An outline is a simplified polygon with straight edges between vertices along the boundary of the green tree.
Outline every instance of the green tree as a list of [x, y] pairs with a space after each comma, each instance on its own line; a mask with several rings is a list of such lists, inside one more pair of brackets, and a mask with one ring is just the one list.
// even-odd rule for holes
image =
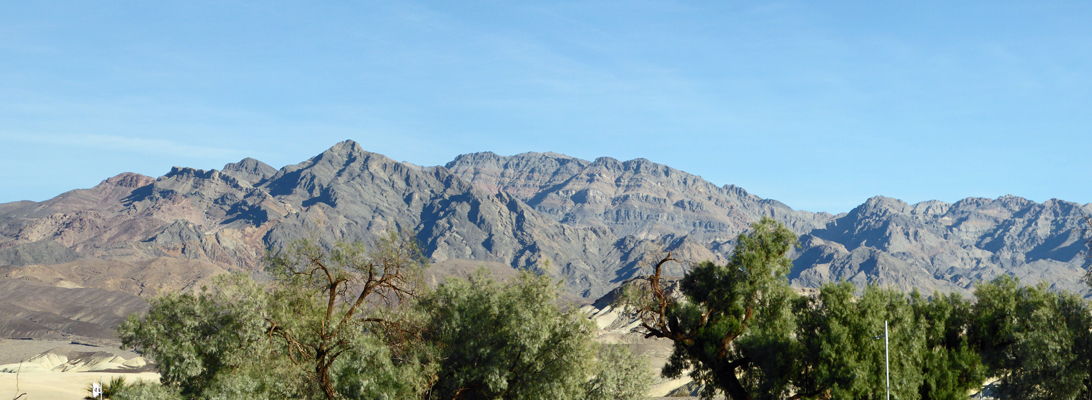
[[1073, 294], [1051, 292], [1045, 282], [1033, 287], [1021, 287], [1017, 279], [1007, 276], [1002, 276], [989, 283], [979, 285], [976, 290], [978, 301], [974, 307], [974, 323], [971, 333], [972, 342], [984, 359], [991, 375], [1001, 377], [999, 388], [1002, 394], [1011, 398], [1034, 399], [1072, 399], [1088, 397], [1090, 393], [1090, 360], [1092, 356], [1092, 313], [1087, 302]]
[[[170, 387], [141, 381], [127, 386], [118, 392], [113, 400], [179, 400], [184, 399], [177, 388]], [[209, 396], [209, 398], [215, 398], [215, 396]]]
[[340, 359], [333, 369], [336, 392], [343, 397], [350, 399], [399, 399], [420, 398], [435, 373], [435, 368], [427, 364], [432, 358], [426, 343], [418, 342], [408, 342], [389, 338], [389, 332], [384, 332], [377, 335], [361, 335], [348, 353]]
[[420, 271], [426, 265], [411, 234], [395, 232], [382, 237], [373, 248], [357, 243], [338, 243], [328, 252], [311, 240], [299, 241], [267, 258], [274, 281], [264, 286], [240, 274], [217, 277], [211, 290], [205, 287], [198, 293], [173, 293], [153, 301], [147, 317], [130, 316], [117, 330], [125, 346], [139, 348], [159, 366], [163, 386], [133, 389], [169, 397], [172, 392], [186, 398], [262, 399], [267, 398], [403, 398], [416, 396], [427, 383], [418, 336], [420, 317], [406, 312], [421, 284]]
[[513, 282], [506, 284], [496, 282], [486, 271], [478, 271], [467, 280], [453, 279], [441, 284], [432, 294], [421, 300], [420, 306], [429, 317], [427, 339], [437, 350], [438, 373], [427, 395], [431, 399], [629, 399], [642, 397], [648, 386], [647, 376], [642, 374], [644, 362], [620, 348], [597, 350], [598, 346], [592, 341], [593, 325], [574, 308], [564, 312], [558, 305], [559, 286], [547, 277], [524, 272]]
[[[158, 365], [162, 386], [178, 389], [178, 394], [189, 397], [206, 397], [222, 391], [234, 392], [232, 375], [250, 375], [250, 381], [268, 384], [269, 373], [259, 373], [259, 363], [262, 371], [269, 372], [281, 365], [269, 349], [266, 333], [268, 327], [263, 311], [268, 299], [265, 290], [245, 276], [232, 274], [216, 277], [212, 289], [204, 288], [197, 293], [174, 293], [152, 300], [148, 315], [142, 318], [133, 313], [117, 329], [123, 346], [137, 348]], [[276, 392], [267, 387], [262, 390], [267, 393]], [[281, 391], [286, 395], [294, 393]]]
[[817, 298], [799, 298], [793, 306], [798, 317], [796, 335], [800, 346], [797, 352], [797, 361], [800, 367], [793, 379], [800, 397], [819, 397], [843, 399], [884, 399], [886, 394], [886, 370], [884, 340], [874, 339], [884, 333], [884, 322], [888, 322], [889, 330], [891, 393], [894, 399], [916, 399], [920, 396], [919, 387], [923, 381], [922, 356], [925, 339], [905, 294], [894, 290], [868, 286], [859, 298], [854, 295], [856, 289], [850, 282], [823, 285]]
[[593, 377], [584, 384], [584, 399], [591, 400], [643, 399], [650, 388], [652, 380], [652, 373], [647, 359], [634, 353], [622, 345], [598, 344], [598, 356], [592, 369], [594, 373]]
[[925, 345], [922, 357], [922, 370], [924, 381], [919, 390], [922, 399], [965, 399], [970, 390], [980, 387], [985, 380], [986, 369], [981, 357], [972, 346], [967, 334], [970, 330], [973, 322], [971, 310], [973, 305], [957, 293], [941, 294], [934, 292], [932, 299], [924, 299], [916, 289], [911, 295], [910, 300], [915, 314], [916, 326], [925, 331]]
[[664, 377], [675, 378], [690, 369], [690, 378], [704, 386], [702, 398], [712, 398], [719, 390], [735, 400], [784, 397], [789, 389], [788, 380], [794, 367], [792, 358], [794, 322], [789, 305], [794, 296], [786, 277], [792, 262], [785, 256], [797, 243], [795, 235], [781, 224], [768, 217], [752, 225], [751, 233], [738, 236], [738, 243], [728, 264], [722, 266], [709, 262], [700, 263], [679, 281], [680, 300], [668, 294], [661, 281], [661, 269], [664, 264], [675, 260], [669, 254], [656, 264], [647, 285], [630, 285], [623, 299], [627, 307], [640, 318], [647, 337], [670, 338], [674, 343], [673, 352], [662, 371]]
[[[268, 320], [268, 333], [277, 340], [287, 356], [327, 399], [339, 398], [333, 374], [343, 356], [367, 356], [371, 352], [354, 352], [372, 339], [363, 337], [373, 333], [387, 332], [383, 339], [401, 339], [414, 329], [404, 326], [407, 321], [399, 319], [399, 314], [382, 312], [407, 305], [423, 285], [422, 272], [427, 263], [414, 236], [409, 232], [392, 231], [380, 238], [374, 246], [369, 247], [360, 242], [339, 242], [328, 252], [312, 240], [301, 240], [268, 257], [268, 270], [277, 280]], [[353, 387], [349, 383], [341, 387]]]

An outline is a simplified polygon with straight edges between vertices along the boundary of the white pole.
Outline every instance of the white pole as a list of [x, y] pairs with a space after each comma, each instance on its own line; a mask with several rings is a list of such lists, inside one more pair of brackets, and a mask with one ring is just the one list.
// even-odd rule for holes
[[885, 344], [885, 364], [886, 376], [887, 396], [887, 400], [890, 400], [890, 381], [889, 358], [889, 340], [888, 323], [885, 319], [885, 332], [884, 336]]
[[889, 356], [889, 341], [888, 322], [889, 321], [885, 320], [885, 324], [884, 335], [880, 336], [876, 336], [871, 339], [875, 340], [883, 338], [885, 343], [885, 364], [886, 384], [886, 388], [887, 400], [890, 400], [890, 379]]

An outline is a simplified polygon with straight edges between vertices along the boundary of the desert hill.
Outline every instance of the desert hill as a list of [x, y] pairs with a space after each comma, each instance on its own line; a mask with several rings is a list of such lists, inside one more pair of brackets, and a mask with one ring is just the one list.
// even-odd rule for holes
[[795, 285], [812, 287], [829, 280], [842, 279], [861, 284], [868, 282], [893, 286], [906, 291], [913, 289], [971, 292], [975, 282], [989, 280], [1003, 274], [1012, 275], [1031, 285], [1044, 280], [1054, 288], [1084, 293], [1085, 289], [1080, 280], [1087, 265], [1084, 216], [1092, 214], [1092, 207], [1058, 200], [1037, 203], [1018, 197], [1007, 196], [996, 199], [970, 198], [951, 204], [935, 201], [911, 205], [896, 199], [875, 197], [850, 212], [831, 221], [825, 227], [809, 232], [801, 237], [803, 245], [795, 264], [792, 281]]
[[[672, 251], [683, 260], [724, 260], [747, 225], [766, 215], [783, 222], [802, 238], [790, 279], [797, 287], [812, 287], [834, 280], [891, 285], [906, 290], [969, 292], [974, 282], [1009, 273], [1029, 283], [1045, 280], [1056, 288], [1082, 291], [1079, 280], [1085, 265], [1082, 217], [1092, 213], [1092, 207], [1053, 199], [1042, 204], [1016, 197], [908, 204], [896, 199], [874, 197], [848, 213], [836, 215], [795, 210], [775, 200], [759, 198], [734, 185], [716, 186], [700, 177], [643, 159], [620, 161], [605, 157], [588, 161], [553, 153], [528, 153], [511, 156], [482, 153], [462, 155], [444, 166], [421, 167], [369, 152], [349, 140], [301, 163], [278, 169], [249, 158], [209, 171], [178, 167], [157, 178], [124, 172], [91, 188], [70, 191], [47, 201], [0, 203], [0, 278], [73, 290], [109, 291], [142, 297], [199, 287], [211, 276], [231, 270], [260, 270], [265, 250], [314, 234], [326, 240], [370, 240], [390, 227], [414, 230], [432, 262], [432, 280], [483, 264], [495, 270], [539, 268], [563, 280], [569, 293], [594, 300], [625, 280], [647, 272], [647, 260], [655, 251]], [[51, 314], [78, 323], [79, 317], [45, 306], [30, 311]], [[28, 307], [0, 299], [0, 307]]]
[[526, 202], [537, 211], [567, 225], [606, 228], [617, 236], [692, 241], [711, 251], [717, 257], [728, 257], [734, 237], [746, 230], [749, 223], [765, 216], [779, 220], [800, 235], [801, 246], [796, 253], [792, 281], [795, 287], [815, 287], [827, 281], [848, 280], [861, 285], [868, 283], [891, 285], [906, 290], [969, 292], [975, 282], [1010, 273], [1033, 285], [1043, 279], [1056, 288], [1084, 292], [1080, 279], [1086, 265], [1083, 216], [1092, 214], [1092, 207], [1054, 199], [1041, 204], [1010, 195], [997, 199], [968, 198], [952, 204], [936, 201], [911, 204], [877, 195], [846, 214], [835, 215], [794, 210], [776, 200], [762, 199], [730, 184], [720, 187], [691, 174], [641, 159], [622, 162], [604, 157], [591, 162], [553, 153], [527, 153], [504, 158], [490, 152], [459, 156], [445, 167], [484, 190], [508, 193]]

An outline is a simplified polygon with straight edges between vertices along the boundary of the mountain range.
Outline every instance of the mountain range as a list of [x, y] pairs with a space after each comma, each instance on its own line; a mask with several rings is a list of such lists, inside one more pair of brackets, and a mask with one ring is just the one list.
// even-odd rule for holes
[[[486, 152], [458, 156], [444, 166], [420, 167], [366, 151], [357, 142], [345, 141], [306, 161], [278, 169], [249, 158], [209, 171], [177, 166], [159, 178], [124, 172], [92, 188], [74, 190], [42, 202], [26, 201], [0, 204], [0, 278], [9, 285], [33, 285], [58, 289], [112, 291], [142, 297], [198, 287], [213, 275], [232, 270], [260, 271], [265, 252], [299, 238], [317, 236], [325, 240], [371, 240], [388, 229], [414, 230], [433, 266], [429, 270], [434, 280], [482, 265], [499, 272], [533, 268], [557, 276], [571, 294], [590, 299], [599, 297], [626, 280], [649, 272], [649, 260], [667, 250], [684, 260], [725, 262], [738, 236], [763, 215], [782, 222], [801, 237], [789, 281], [796, 287], [814, 287], [837, 279], [912, 290], [972, 293], [974, 283], [1008, 273], [1032, 284], [1043, 281], [1055, 288], [1084, 292], [1080, 279], [1086, 265], [1083, 217], [1092, 213], [1092, 206], [1052, 199], [1041, 204], [1011, 195], [995, 199], [969, 198], [953, 203], [934, 201], [911, 204], [892, 198], [874, 197], [849, 212], [836, 215], [795, 210], [777, 200], [763, 199], [733, 185], [717, 186], [695, 175], [642, 159], [621, 161], [605, 157], [589, 161], [554, 153], [525, 153], [508, 157]], [[65, 332], [64, 323], [38, 317], [41, 326], [0, 327], [0, 334], [17, 335], [21, 332]], [[681, 275], [686, 267], [677, 265], [667, 273]], [[30, 312], [45, 312], [26, 304], [17, 304]]]

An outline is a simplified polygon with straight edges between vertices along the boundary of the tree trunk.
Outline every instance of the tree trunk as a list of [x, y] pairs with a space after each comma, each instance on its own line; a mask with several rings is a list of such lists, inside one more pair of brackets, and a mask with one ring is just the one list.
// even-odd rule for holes
[[751, 400], [752, 398], [750, 395], [742, 385], [735, 373], [736, 368], [731, 368], [724, 377], [721, 378], [722, 382], [721, 383], [722, 387], [729, 398], [733, 400]]
[[321, 356], [316, 359], [315, 374], [319, 384], [327, 399], [332, 400], [337, 398], [337, 394], [332, 385], [332, 382], [329, 373], [329, 367], [326, 362], [324, 354], [319, 353]]

